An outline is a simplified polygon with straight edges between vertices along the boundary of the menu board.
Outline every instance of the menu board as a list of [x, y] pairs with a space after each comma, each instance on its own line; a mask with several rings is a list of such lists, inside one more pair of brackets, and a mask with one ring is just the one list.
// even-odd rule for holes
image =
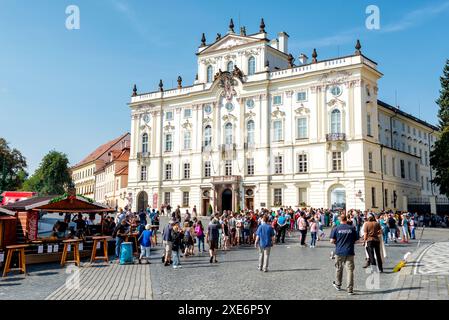
[[33, 241], [37, 240], [38, 232], [38, 215], [40, 215], [36, 212], [29, 212], [27, 215], [27, 226], [28, 240]]

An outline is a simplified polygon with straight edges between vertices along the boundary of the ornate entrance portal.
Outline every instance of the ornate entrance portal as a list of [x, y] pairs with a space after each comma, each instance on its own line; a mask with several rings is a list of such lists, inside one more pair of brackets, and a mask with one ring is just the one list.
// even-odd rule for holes
[[215, 212], [219, 212], [221, 213], [225, 210], [237, 211], [239, 207], [240, 200], [239, 195], [239, 188], [241, 177], [239, 176], [221, 176], [219, 177], [213, 177], [214, 196], [214, 200]]

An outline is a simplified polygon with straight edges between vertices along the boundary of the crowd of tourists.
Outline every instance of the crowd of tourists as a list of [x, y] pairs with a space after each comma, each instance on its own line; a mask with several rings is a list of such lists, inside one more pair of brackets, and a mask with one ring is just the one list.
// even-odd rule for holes
[[233, 211], [226, 210], [221, 213], [215, 213], [208, 217], [199, 217], [195, 206], [191, 214], [187, 209], [183, 214], [179, 206], [173, 211], [162, 208], [158, 210], [148, 208], [137, 214], [123, 209], [114, 220], [116, 227], [112, 233], [116, 240], [116, 256], [120, 257], [120, 245], [130, 228], [135, 225], [139, 233], [140, 252], [139, 263], [144, 259], [149, 259], [151, 255], [151, 247], [157, 244], [157, 229], [153, 226], [159, 226], [160, 216], [167, 214], [169, 221], [161, 231], [163, 250], [162, 263], [175, 269], [182, 268], [181, 259], [186, 260], [195, 255], [203, 256], [207, 246], [210, 263], [218, 263], [217, 250], [234, 250], [241, 246], [254, 246], [259, 249], [259, 270], [268, 272], [270, 252], [274, 245], [280, 245], [295, 237], [299, 237], [300, 247], [308, 247], [312, 249], [319, 245], [319, 241], [330, 240], [336, 247], [331, 253], [331, 259], [335, 259], [336, 279], [333, 284], [337, 290], [341, 290], [343, 272], [346, 268], [348, 294], [353, 294], [354, 278], [354, 245], [358, 242], [364, 245], [366, 258], [364, 268], [370, 268], [372, 272], [383, 272], [383, 266], [386, 255], [386, 247], [392, 242], [408, 243], [411, 239], [416, 239], [416, 228], [420, 223], [420, 218], [416, 213], [387, 211], [379, 213], [356, 210], [332, 210], [320, 208], [304, 208], [294, 209], [290, 207], [273, 210], [264, 209]]

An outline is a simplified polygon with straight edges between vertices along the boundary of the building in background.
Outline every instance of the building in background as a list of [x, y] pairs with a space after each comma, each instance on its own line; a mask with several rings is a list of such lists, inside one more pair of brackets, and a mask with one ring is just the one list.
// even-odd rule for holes
[[130, 146], [130, 133], [125, 133], [119, 137], [102, 145], [77, 164], [71, 168], [72, 179], [76, 189], [76, 193], [93, 199], [95, 198], [95, 175], [96, 171], [104, 167], [107, 162], [109, 161], [110, 157], [109, 153], [114, 150], [120, 152], [125, 148]]
[[130, 148], [126, 147], [121, 150], [113, 150], [108, 153], [109, 159], [104, 165], [95, 172], [95, 201], [107, 205], [116, 209], [123, 208], [128, 204], [127, 195], [128, 173], [128, 164]]
[[177, 87], [165, 90], [161, 80], [158, 91], [139, 94], [135, 85], [129, 106], [131, 110], [131, 146], [128, 190], [133, 195], [133, 210], [139, 210], [149, 205], [153, 207], [169, 204], [191, 210], [194, 204], [203, 215], [211, 204], [216, 211], [263, 207], [278, 208], [283, 206], [370, 209], [377, 211], [384, 209], [406, 210], [409, 198], [434, 197], [439, 193], [430, 183], [433, 174], [429, 164], [429, 155], [436, 138], [436, 127], [378, 100], [378, 80], [383, 76], [375, 62], [362, 54], [360, 42], [356, 41], [355, 52], [349, 55], [325, 60], [319, 60], [315, 49], [310, 59], [304, 54], [299, 55], [297, 64], [288, 50], [289, 35], [281, 31], [276, 39], [269, 40], [263, 19], [258, 32], [248, 35], [243, 27], [238, 35], [231, 20], [228, 33], [207, 44], [204, 33], [197, 54], [197, 76], [193, 85], [184, 87], [180, 75]]

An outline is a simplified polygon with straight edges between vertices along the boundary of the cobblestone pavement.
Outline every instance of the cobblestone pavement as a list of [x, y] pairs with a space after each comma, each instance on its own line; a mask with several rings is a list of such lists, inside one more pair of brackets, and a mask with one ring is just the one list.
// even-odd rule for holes
[[75, 268], [74, 271], [79, 271], [78, 275], [74, 273], [67, 285], [63, 285], [49, 296], [48, 295], [47, 300], [151, 300], [152, 298], [149, 264], [120, 265], [116, 263], [108, 264], [96, 264], [92, 265], [89, 263], [80, 268]]
[[[270, 259], [270, 272], [264, 273], [257, 270], [258, 251], [254, 248], [247, 245], [218, 253], [218, 264], [210, 264], [207, 253], [181, 259], [182, 269], [165, 268], [160, 261], [163, 249], [159, 244], [152, 252], [151, 265], [132, 265], [122, 266], [114, 264], [89, 267], [87, 262], [80, 270], [80, 287], [77, 291], [64, 286], [70, 274], [56, 264], [28, 266], [29, 275], [25, 278], [21, 275], [12, 275], [5, 279], [0, 280], [0, 299], [157, 299], [169, 300], [184, 299], [316, 299], [401, 299], [405, 296], [418, 299], [434, 297], [434, 288], [443, 291], [444, 283], [441, 275], [418, 275], [422, 277], [435, 277], [436, 281], [427, 278], [419, 280], [409, 271], [412, 278], [404, 278], [406, 270], [410, 270], [411, 263], [399, 273], [392, 273], [393, 268], [407, 252], [413, 252], [421, 261], [434, 261], [435, 251], [439, 246], [429, 247], [433, 242], [449, 241], [449, 229], [426, 229], [418, 251], [416, 249], [418, 242], [413, 240], [410, 244], [392, 244], [387, 247], [388, 256], [384, 266], [384, 274], [372, 274], [362, 267], [365, 257], [364, 248], [360, 245], [356, 246], [355, 296], [348, 296], [345, 291], [337, 292], [331, 285], [334, 278], [334, 260], [329, 259], [330, 252], [335, 247], [327, 240], [318, 242], [317, 248], [300, 248], [298, 238], [298, 234], [294, 233], [291, 238], [286, 238], [286, 244], [274, 246]], [[426, 284], [430, 294], [420, 293]], [[420, 265], [418, 271], [433, 270]], [[328, 236], [330, 230], [325, 231]], [[346, 279], [344, 274], [343, 285]]]
[[[445, 300], [449, 300], [449, 242], [444, 241], [432, 244], [414, 253], [410, 259], [406, 267], [401, 270], [396, 280], [395, 286], [401, 289], [392, 294], [390, 299], [398, 299], [403, 300], [414, 299]], [[411, 291], [410, 288], [417, 288]]]

